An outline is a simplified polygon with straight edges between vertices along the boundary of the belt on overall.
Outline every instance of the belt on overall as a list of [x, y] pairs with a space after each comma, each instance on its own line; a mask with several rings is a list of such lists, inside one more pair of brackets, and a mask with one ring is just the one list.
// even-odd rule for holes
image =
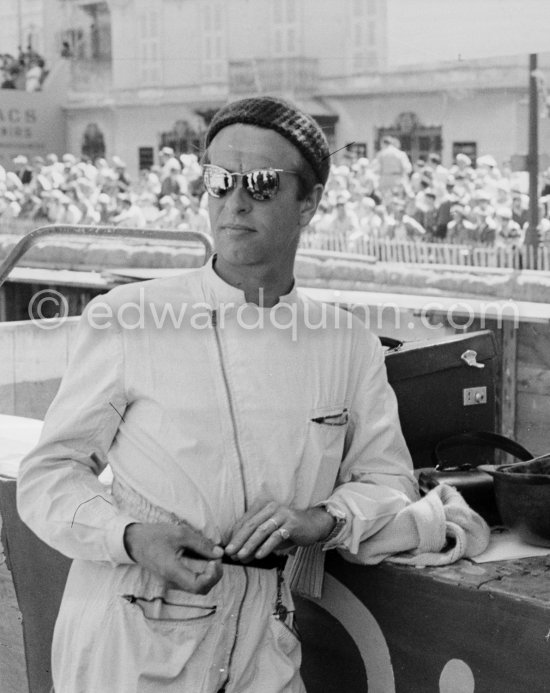
[[[135, 516], [139, 521], [150, 522], [166, 522], [177, 524], [181, 521], [176, 515], [153, 504], [115, 476], [112, 487], [112, 494], [119, 507]], [[262, 559], [253, 559], [246, 563], [239, 562], [226, 555], [222, 556], [222, 563], [230, 565], [264, 569], [284, 569], [287, 559], [287, 555], [281, 554], [271, 554]]]
[[287, 555], [271, 554], [261, 559], [253, 559], [247, 563], [243, 563], [232, 559], [231, 557], [224, 554], [222, 558], [222, 563], [230, 565], [272, 570], [270, 569], [276, 569], [283, 570], [285, 567], [287, 559]]

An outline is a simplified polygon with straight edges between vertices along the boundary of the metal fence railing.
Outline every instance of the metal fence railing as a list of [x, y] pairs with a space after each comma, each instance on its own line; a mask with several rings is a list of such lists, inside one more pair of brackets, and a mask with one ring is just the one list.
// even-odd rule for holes
[[550, 247], [544, 246], [524, 246], [520, 248], [509, 248], [441, 243], [435, 243], [365, 238], [358, 239], [351, 242], [348, 238], [340, 236], [321, 237], [311, 234], [302, 236], [300, 245], [301, 249], [312, 249], [370, 256], [381, 262], [464, 266], [494, 268], [550, 270]]

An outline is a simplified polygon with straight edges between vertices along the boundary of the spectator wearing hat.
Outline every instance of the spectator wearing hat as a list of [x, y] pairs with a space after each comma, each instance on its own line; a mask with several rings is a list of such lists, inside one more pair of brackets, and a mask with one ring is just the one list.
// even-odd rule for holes
[[452, 218], [451, 213], [451, 207], [459, 200], [454, 192], [455, 182], [454, 177], [449, 175], [446, 182], [444, 198], [436, 202], [437, 213], [436, 216], [436, 229], [434, 235], [434, 240], [442, 242], [448, 240], [448, 226]]
[[116, 178], [118, 189], [122, 192], [127, 192], [131, 185], [131, 181], [130, 177], [127, 172], [127, 166], [125, 162], [119, 157], [115, 155], [112, 158], [112, 162], [113, 168]]
[[510, 186], [509, 182], [505, 179], [500, 179], [495, 186], [495, 192], [494, 205], [499, 208], [511, 206], [511, 201]]
[[[180, 209], [180, 215], [182, 219], [188, 226], [189, 230], [205, 234], [211, 237], [211, 232], [210, 221], [206, 207], [201, 204], [199, 199], [195, 196], [181, 196], [178, 202]], [[177, 228], [182, 228], [181, 225]]]
[[371, 197], [365, 197], [357, 204], [357, 214], [359, 226], [358, 230], [351, 233], [349, 237], [349, 249], [353, 252], [358, 252], [364, 249], [364, 241], [380, 239], [383, 234], [381, 217], [376, 213], [376, 203]]
[[426, 235], [426, 231], [420, 223], [410, 215], [406, 213], [406, 201], [395, 197], [388, 206], [388, 215], [386, 219], [386, 232], [389, 238], [398, 241], [420, 241]]
[[418, 195], [415, 201], [415, 206], [412, 217], [425, 229], [426, 233], [425, 240], [429, 242], [437, 238], [437, 218], [438, 212], [436, 204], [436, 194], [434, 190], [430, 188], [424, 191], [421, 199]]
[[473, 180], [475, 176], [475, 172], [473, 167], [471, 158], [463, 152], [459, 152], [455, 157], [455, 160], [449, 171], [455, 178], [459, 175], [464, 177], [464, 179]]
[[166, 178], [170, 176], [171, 172], [176, 168], [181, 173], [181, 166], [180, 162], [176, 156], [173, 147], [165, 146], [160, 149], [159, 153], [160, 175], [161, 182]]
[[47, 211], [48, 219], [53, 223], [63, 225], [74, 225], [80, 223], [82, 217], [82, 213], [72, 196], [58, 189], [54, 189], [49, 194], [49, 203], [47, 207]]
[[97, 203], [97, 209], [99, 218], [97, 223], [104, 225], [111, 224], [112, 217], [117, 213], [116, 208], [116, 202], [111, 196], [104, 192], [98, 194]]
[[159, 175], [161, 169], [157, 166], [150, 169], [144, 169], [140, 170], [138, 180], [135, 189], [138, 194], [150, 194], [154, 196], [156, 201], [158, 201], [161, 190], [161, 183]]
[[350, 236], [357, 233], [359, 229], [359, 225], [357, 217], [351, 206], [351, 197], [348, 191], [342, 190], [334, 195], [332, 199], [332, 207], [331, 211], [324, 215], [315, 225], [315, 230], [317, 237], [323, 248], [329, 248], [333, 250], [342, 250], [347, 249]]
[[447, 231], [447, 238], [450, 242], [462, 245], [471, 245], [477, 243], [479, 239], [478, 234], [477, 226], [468, 219], [469, 209], [461, 203], [455, 201], [450, 210], [451, 216], [451, 220], [448, 224]]
[[175, 198], [171, 195], [164, 195], [159, 201], [160, 211], [155, 221], [156, 228], [177, 229], [182, 220], [180, 210], [176, 204]]
[[[550, 196], [539, 197], [539, 222], [537, 227], [537, 231], [540, 245], [544, 247], [550, 247], [550, 219], [549, 215], [550, 211]], [[529, 226], [529, 222], [527, 221], [524, 228], [524, 232], [526, 236]]]
[[377, 184], [377, 178], [372, 169], [371, 163], [367, 157], [360, 157], [351, 167], [351, 173], [354, 179], [357, 183], [358, 188], [366, 195], [372, 196]]
[[391, 197], [393, 190], [398, 186], [402, 186], [406, 191], [410, 190], [409, 176], [412, 170], [412, 165], [407, 155], [397, 146], [399, 141], [392, 137], [387, 136], [382, 139], [380, 151], [376, 155], [373, 164], [373, 171], [378, 177], [378, 188], [382, 196], [383, 200]]
[[550, 167], [543, 171], [541, 175], [542, 181], [542, 186], [540, 194], [540, 197], [546, 197], [550, 195]]
[[493, 200], [496, 199], [497, 190], [497, 182], [502, 178], [495, 159], [492, 155], [484, 155], [477, 158], [476, 163], [476, 180], [479, 185], [489, 192]]
[[29, 162], [27, 157], [23, 155], [19, 155], [13, 158], [13, 163], [15, 167], [15, 171], [17, 175], [21, 181], [24, 186], [30, 184], [33, 176], [33, 169], [29, 166]]
[[433, 152], [428, 155], [428, 158], [426, 168], [431, 171], [431, 187], [436, 195], [436, 201], [439, 202], [444, 198], [446, 190], [446, 185], [449, 174], [449, 170], [441, 164], [441, 157], [437, 152]]
[[2, 80], [1, 89], [17, 89], [22, 86], [23, 74], [23, 70], [24, 66], [12, 55], [8, 53], [1, 56], [2, 62]]
[[525, 225], [528, 221], [529, 215], [529, 197], [518, 190], [511, 190], [511, 203], [512, 219], [518, 224], [521, 229], [524, 229]]
[[12, 171], [8, 171], [6, 174], [6, 188], [14, 192], [19, 199], [24, 193], [25, 187], [21, 179], [16, 172]]
[[0, 218], [4, 221], [9, 221], [18, 218], [21, 213], [21, 206], [18, 198], [16, 194], [8, 189], [3, 192], [0, 192]]
[[29, 64], [25, 74], [25, 90], [28, 92], [35, 92], [40, 90], [41, 88], [44, 71], [44, 66], [45, 64], [43, 59], [39, 57], [33, 57], [29, 62]]
[[136, 204], [136, 200], [134, 195], [130, 193], [119, 193], [118, 198], [121, 208], [118, 213], [112, 217], [112, 223], [116, 226], [124, 228], [145, 228], [147, 223], [144, 214], [140, 207]]
[[523, 245], [525, 237], [524, 231], [520, 228], [519, 224], [512, 219], [512, 213], [510, 208], [506, 207], [501, 207], [496, 210], [496, 230], [494, 248], [514, 249], [519, 248]]
[[474, 195], [472, 199], [473, 205], [471, 211], [471, 219], [477, 227], [477, 236], [480, 243], [491, 247], [494, 243], [496, 231], [495, 210], [491, 203], [491, 196], [484, 190], [479, 190]]
[[412, 170], [410, 177], [410, 183], [413, 194], [417, 194], [422, 190], [431, 185], [431, 170], [427, 167], [425, 158], [419, 158], [413, 163]]
[[168, 175], [162, 178], [161, 179], [161, 186], [159, 196], [159, 200], [167, 196], [171, 196], [175, 199], [180, 196], [187, 193], [187, 185], [181, 174], [181, 167], [177, 160], [173, 160], [172, 162], [169, 161], [166, 166], [168, 167]]

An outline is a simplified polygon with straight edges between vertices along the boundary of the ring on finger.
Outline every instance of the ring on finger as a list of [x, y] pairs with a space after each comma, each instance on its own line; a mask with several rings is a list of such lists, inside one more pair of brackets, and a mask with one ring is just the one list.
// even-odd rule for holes
[[277, 529], [278, 531], [279, 526], [277, 522], [274, 518], [270, 518], [266, 521], [266, 525], [268, 523], [272, 523], [274, 526], [276, 531]]
[[287, 531], [284, 527], [279, 529], [278, 528], [278, 533], [281, 537], [284, 540], [288, 540], [290, 536], [290, 534], [288, 530]]

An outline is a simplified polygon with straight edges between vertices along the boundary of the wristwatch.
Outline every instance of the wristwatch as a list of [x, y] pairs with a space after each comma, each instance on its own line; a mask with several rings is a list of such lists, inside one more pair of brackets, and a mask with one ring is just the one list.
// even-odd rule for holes
[[320, 543], [324, 546], [336, 537], [347, 523], [347, 519], [345, 515], [340, 511], [332, 510], [325, 506], [322, 506], [326, 511], [329, 515], [335, 519], [335, 523], [332, 529], [327, 537], [323, 539]]

